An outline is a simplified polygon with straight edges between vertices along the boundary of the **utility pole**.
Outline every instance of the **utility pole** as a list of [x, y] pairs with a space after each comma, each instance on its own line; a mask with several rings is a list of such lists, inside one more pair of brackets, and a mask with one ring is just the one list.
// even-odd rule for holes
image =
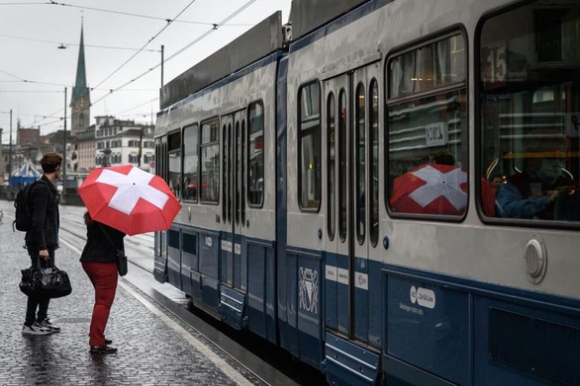
[[164, 45], [161, 45], [161, 87], [163, 87], [164, 83]]
[[9, 155], [8, 168], [8, 172], [9, 186], [11, 186], [11, 182], [12, 164], [12, 108], [10, 111], [10, 128], [9, 147]]
[[139, 142], [138, 159], [138, 165], [139, 169], [141, 167], [141, 163], [143, 143], [143, 133], [144, 127], [141, 127], [140, 130]]
[[63, 166], [62, 170], [63, 186], [63, 193], [65, 190], [66, 181], [67, 159], [67, 154], [66, 150], [67, 142], [67, 87], [65, 87], [64, 90], [64, 121], [63, 144]]

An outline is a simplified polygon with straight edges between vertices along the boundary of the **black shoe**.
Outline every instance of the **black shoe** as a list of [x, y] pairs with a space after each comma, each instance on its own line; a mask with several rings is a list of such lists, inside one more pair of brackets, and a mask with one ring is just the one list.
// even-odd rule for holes
[[113, 343], [113, 341], [108, 339], [105, 339], [105, 345], [109, 345]]
[[117, 348], [111, 347], [107, 345], [103, 345], [101, 346], [90, 346], [90, 353], [93, 354], [113, 354], [117, 352]]

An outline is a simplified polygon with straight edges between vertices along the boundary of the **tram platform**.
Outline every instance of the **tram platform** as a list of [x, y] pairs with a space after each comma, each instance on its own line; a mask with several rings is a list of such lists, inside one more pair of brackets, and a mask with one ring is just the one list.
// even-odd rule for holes
[[29, 258], [23, 246], [24, 233], [12, 231], [12, 217], [7, 214], [6, 205], [0, 205], [0, 209], [4, 209], [4, 220], [0, 227], [0, 386], [27, 385], [259, 385], [271, 384], [289, 385], [294, 383], [276, 373], [276, 369], [268, 369], [270, 381], [236, 358], [254, 361], [256, 366], [265, 366], [244, 348], [232, 345], [235, 354], [212, 343], [211, 332], [200, 331], [179, 315], [180, 310], [187, 313], [184, 307], [177, 305], [149, 287], [146, 280], [154, 281], [153, 276], [133, 265], [129, 265], [130, 274], [120, 280], [106, 332], [107, 338], [113, 340], [113, 346], [119, 349], [116, 354], [98, 355], [89, 353], [88, 333], [94, 297], [93, 288], [79, 262], [80, 250], [71, 245], [62, 245], [56, 252], [56, 265], [68, 273], [74, 290], [68, 297], [52, 300], [48, 311], [51, 321], [62, 328], [61, 332], [43, 336], [22, 335], [27, 297], [19, 290], [20, 270], [29, 266]]

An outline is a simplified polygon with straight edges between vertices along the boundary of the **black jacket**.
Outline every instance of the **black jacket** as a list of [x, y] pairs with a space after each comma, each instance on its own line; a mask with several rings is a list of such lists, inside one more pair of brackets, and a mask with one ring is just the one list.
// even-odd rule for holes
[[44, 174], [41, 178], [42, 182], [35, 183], [32, 187], [28, 198], [28, 202], [32, 217], [32, 229], [26, 232], [25, 240], [27, 244], [31, 244], [40, 250], [51, 248], [56, 248], [58, 244], [59, 216], [58, 196], [56, 188], [53, 184]]
[[[117, 250], [121, 250], [124, 251], [124, 241], [125, 233], [119, 231], [113, 228], [98, 222], [94, 221], [89, 225], [87, 227], [87, 241], [80, 258], [80, 262], [92, 262], [115, 263]], [[103, 232], [107, 232], [114, 246], [110, 242]]]

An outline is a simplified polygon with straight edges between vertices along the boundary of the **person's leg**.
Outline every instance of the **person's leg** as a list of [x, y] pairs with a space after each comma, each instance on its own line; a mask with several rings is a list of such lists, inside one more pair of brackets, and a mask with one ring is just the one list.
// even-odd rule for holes
[[[29, 296], [27, 300], [27, 304], [25, 320], [22, 332], [23, 334], [40, 335], [45, 335], [50, 333], [50, 330], [37, 324], [36, 321], [36, 311], [43, 299], [38, 297], [33, 296]], [[32, 245], [27, 245], [27, 249], [31, 260], [31, 266], [36, 268], [38, 260], [38, 250]]]
[[[50, 298], [39, 298], [39, 304], [38, 302], [39, 307], [37, 316], [36, 321], [41, 324], [48, 319], [48, 311], [50, 300]], [[48, 249], [50, 260], [47, 261], [41, 258], [41, 265], [43, 268], [54, 267], [55, 265], [55, 251], [52, 247]], [[55, 331], [60, 331], [60, 327], [52, 326]]]
[[105, 337], [104, 333], [109, 318], [110, 310], [114, 300], [116, 291], [118, 277], [116, 265], [107, 263], [83, 263], [83, 268], [88, 275], [95, 289], [95, 300], [89, 334], [89, 342], [90, 346], [105, 346]]
[[[36, 312], [39, 302], [39, 298], [32, 296], [28, 296], [27, 305], [26, 315], [24, 324], [27, 326], [31, 326], [35, 323], [36, 319]], [[31, 267], [37, 267], [38, 259], [38, 250], [34, 245], [27, 244], [26, 248], [30, 257], [31, 263]]]

